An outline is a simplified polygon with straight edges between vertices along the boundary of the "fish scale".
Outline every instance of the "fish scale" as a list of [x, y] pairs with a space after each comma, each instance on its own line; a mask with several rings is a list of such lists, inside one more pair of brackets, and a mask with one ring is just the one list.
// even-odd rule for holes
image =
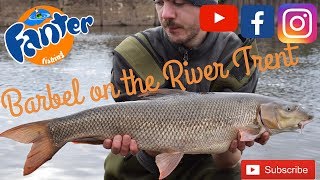
[[[146, 150], [153, 150], [176, 151], [188, 153], [219, 153], [224, 151], [229, 147], [226, 145], [236, 138], [237, 127], [244, 126], [255, 123], [257, 109], [259, 104], [254, 98], [233, 95], [232, 97], [223, 98], [219, 95], [190, 93], [190, 95], [179, 95], [172, 98], [163, 98], [131, 102], [118, 103], [102, 107], [95, 108], [62, 118], [56, 121], [51, 121], [48, 126], [53, 137], [55, 144], [62, 145], [71, 140], [88, 137], [99, 137], [102, 139], [111, 138], [117, 134], [128, 134], [138, 142], [140, 148]], [[220, 143], [225, 140], [228, 143]], [[180, 144], [186, 142], [188, 144]]]

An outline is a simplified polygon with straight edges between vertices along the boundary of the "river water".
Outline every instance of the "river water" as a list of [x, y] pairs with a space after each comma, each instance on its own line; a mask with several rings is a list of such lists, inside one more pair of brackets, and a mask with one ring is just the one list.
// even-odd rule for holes
[[[44, 111], [29, 115], [24, 112], [19, 118], [13, 118], [7, 109], [0, 106], [0, 132], [18, 125], [35, 121], [68, 115], [86, 109], [113, 103], [112, 99], [94, 102], [89, 99], [89, 91], [91, 86], [101, 86], [110, 82], [110, 72], [112, 64], [111, 52], [114, 47], [129, 34], [145, 29], [146, 27], [98, 27], [89, 29], [92, 31], [87, 35], [80, 35], [76, 37], [72, 52], [61, 62], [52, 66], [37, 66], [27, 62], [22, 65], [14, 62], [9, 56], [4, 46], [3, 35], [5, 29], [0, 29], [0, 91], [1, 95], [7, 88], [16, 88], [20, 90], [24, 100], [37, 94], [46, 94], [46, 84], [50, 84], [52, 91], [59, 94], [71, 89], [71, 78], [78, 78], [80, 83], [80, 94], [87, 98], [84, 104], [71, 107], [62, 107], [56, 110]], [[320, 43], [318, 39], [315, 43], [304, 45], [299, 45], [299, 50], [294, 53], [294, 57], [299, 57], [300, 61], [298, 65], [293, 67], [282, 67], [277, 70], [272, 70], [262, 73], [257, 88], [257, 93], [279, 97], [289, 100], [299, 102], [306, 106], [315, 116], [315, 121], [311, 124], [306, 126], [302, 134], [296, 133], [285, 133], [274, 136], [263, 146], [258, 144], [245, 150], [243, 159], [312, 159], [317, 161], [317, 177], [320, 177], [320, 123], [319, 119], [320, 115], [320, 78]], [[24, 163], [31, 146], [15, 142], [1, 137], [0, 144], [0, 179], [32, 180], [41, 179], [59, 180], [64, 179], [71, 180], [80, 179], [103, 179], [103, 161], [109, 152], [100, 146], [67, 144], [50, 160], [29, 176], [22, 176]], [[259, 49], [262, 56], [268, 53], [281, 52], [286, 45], [275, 39], [258, 40]]]

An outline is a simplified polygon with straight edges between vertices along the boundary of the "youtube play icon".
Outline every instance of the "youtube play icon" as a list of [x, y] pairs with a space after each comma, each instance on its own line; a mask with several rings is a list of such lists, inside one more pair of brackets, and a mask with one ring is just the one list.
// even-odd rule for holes
[[246, 175], [260, 175], [260, 166], [258, 165], [247, 165], [246, 168]]
[[200, 27], [203, 31], [212, 32], [234, 31], [237, 29], [238, 25], [238, 10], [236, 6], [230, 5], [205, 5], [201, 7], [200, 12]]
[[214, 23], [217, 23], [225, 19], [225, 17], [220, 15], [221, 14], [215, 13], [214, 14]]

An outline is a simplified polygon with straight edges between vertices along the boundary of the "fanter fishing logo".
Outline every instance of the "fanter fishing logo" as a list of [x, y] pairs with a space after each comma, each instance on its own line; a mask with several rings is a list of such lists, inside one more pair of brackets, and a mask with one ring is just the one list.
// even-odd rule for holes
[[74, 36], [80, 34], [87, 34], [89, 31], [88, 26], [93, 26], [94, 18], [91, 16], [83, 17], [79, 19], [75, 17], [69, 17], [57, 8], [49, 6], [38, 6], [28, 10], [20, 17], [18, 21], [9, 27], [6, 31], [4, 37], [5, 45], [11, 57], [17, 62], [22, 64], [26, 59], [32, 63], [40, 65], [48, 65], [56, 63], [60, 61], [68, 55], [72, 48], [74, 40]]

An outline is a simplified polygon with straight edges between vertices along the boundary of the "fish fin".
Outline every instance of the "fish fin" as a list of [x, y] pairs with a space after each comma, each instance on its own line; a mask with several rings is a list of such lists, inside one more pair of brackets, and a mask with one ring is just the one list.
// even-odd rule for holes
[[48, 125], [48, 121], [41, 121], [39, 122], [31, 123], [18, 126], [8, 130], [0, 134], [0, 137], [4, 137], [23, 143], [27, 144], [29, 143], [33, 143], [32, 147], [28, 155], [25, 163], [23, 175], [27, 175], [33, 172], [43, 164], [47, 161], [51, 159], [52, 157], [63, 145], [59, 147], [55, 145], [53, 141], [52, 136], [49, 132]]
[[141, 93], [141, 92], [135, 95], [129, 95], [126, 93], [121, 93], [117, 99], [117, 101], [123, 102], [124, 101], [128, 101], [147, 100], [151, 100], [166, 97], [169, 95], [185, 94], [192, 93], [192, 92], [183, 91], [179, 89], [159, 89], [155, 91], [149, 91], [145, 93]]
[[103, 144], [103, 142], [105, 138], [103, 140], [102, 137], [87, 137], [85, 138], [81, 138], [72, 140], [73, 143], [78, 144], [87, 144], [98, 145]]
[[163, 179], [167, 177], [177, 166], [181, 160], [184, 154], [180, 152], [175, 152], [173, 153], [163, 153], [156, 156], [156, 163], [158, 167], [160, 174], [159, 179]]
[[149, 91], [145, 93], [142, 93], [138, 94], [138, 98], [145, 100], [149, 100], [154, 99], [165, 97], [169, 95], [181, 95], [191, 93], [193, 92], [189, 92], [178, 89], [159, 89], [156, 91]]
[[239, 129], [240, 137], [240, 141], [253, 141], [261, 135], [260, 131], [260, 127], [254, 125], [250, 125], [246, 127], [244, 127]]

